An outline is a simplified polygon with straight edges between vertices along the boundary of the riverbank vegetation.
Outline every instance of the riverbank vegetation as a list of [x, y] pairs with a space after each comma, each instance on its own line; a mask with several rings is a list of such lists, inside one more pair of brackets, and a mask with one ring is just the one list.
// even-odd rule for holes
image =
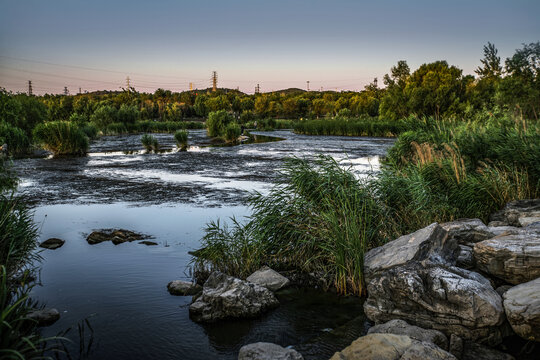
[[55, 121], [39, 124], [34, 128], [33, 135], [35, 142], [51, 152], [55, 155], [83, 155], [87, 152], [89, 144], [88, 138], [85, 132], [80, 129], [78, 125], [70, 122], [62, 121]]

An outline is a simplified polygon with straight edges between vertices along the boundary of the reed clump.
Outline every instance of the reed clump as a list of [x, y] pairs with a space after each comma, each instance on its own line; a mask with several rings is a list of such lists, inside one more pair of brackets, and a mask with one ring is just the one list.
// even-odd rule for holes
[[72, 123], [67, 121], [54, 121], [39, 124], [34, 128], [33, 133], [34, 141], [46, 149], [50, 151], [55, 155], [85, 155], [89, 146], [89, 139], [76, 123]]

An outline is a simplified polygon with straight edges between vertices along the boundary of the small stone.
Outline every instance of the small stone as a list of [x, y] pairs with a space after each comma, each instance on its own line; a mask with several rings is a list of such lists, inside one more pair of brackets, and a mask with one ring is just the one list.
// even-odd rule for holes
[[54, 308], [47, 309], [37, 310], [31, 312], [26, 316], [30, 319], [36, 320], [39, 326], [47, 326], [51, 325], [57, 321], [60, 317], [60, 313]]
[[43, 242], [39, 245], [40, 247], [53, 250], [61, 247], [65, 242], [64, 240], [57, 238], [50, 238]]
[[200, 285], [191, 283], [191, 282], [179, 280], [175, 280], [168, 283], [167, 288], [171, 295], [186, 296], [190, 296], [195, 295], [201, 292], [202, 288]]
[[293, 349], [285, 348], [276, 344], [263, 342], [259, 342], [246, 345], [241, 348], [239, 352], [238, 360], [303, 360], [303, 356], [299, 353]]
[[289, 279], [288, 279], [272, 269], [267, 266], [266, 265], [249, 276], [246, 280], [253, 283], [263, 286], [272, 291], [276, 291], [285, 287], [289, 285], [290, 283]]
[[138, 243], [141, 244], [148, 246], [154, 246], [158, 245], [158, 243], [151, 241], [142, 241]]

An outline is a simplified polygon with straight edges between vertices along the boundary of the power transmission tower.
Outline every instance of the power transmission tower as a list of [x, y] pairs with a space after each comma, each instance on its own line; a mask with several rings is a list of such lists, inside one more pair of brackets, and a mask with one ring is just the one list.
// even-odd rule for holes
[[126, 84], [127, 90], [129, 93], [130, 89], [130, 79], [128, 75], [126, 78]]
[[189, 84], [189, 90], [192, 91], [193, 89], [193, 84], [191, 81]]
[[33, 95], [32, 90], [32, 82], [30, 79], [28, 82], [28, 95], [31, 96]]
[[309, 91], [309, 87], [310, 81], [307, 81], [307, 91]]
[[215, 71], [213, 71], [212, 76], [212, 90], [213, 92], [217, 91], [217, 72]]
[[66, 85], [64, 88], [64, 95], [67, 95], [65, 96], [69, 95], [69, 91]]
[[82, 94], [81, 87], [79, 87], [79, 91], [78, 94]]
[[260, 87], [258, 83], [255, 88], [255, 94], [259, 94], [260, 92]]

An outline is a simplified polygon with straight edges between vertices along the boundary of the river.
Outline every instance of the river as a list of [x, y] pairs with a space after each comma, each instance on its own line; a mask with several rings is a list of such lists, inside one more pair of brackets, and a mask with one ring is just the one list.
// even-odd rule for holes
[[[393, 143], [394, 139], [296, 135], [286, 130], [263, 133], [284, 140], [227, 147], [211, 147], [203, 129], [189, 132], [190, 151], [176, 153], [172, 134], [155, 134], [164, 149], [174, 149], [157, 154], [144, 154], [139, 135], [103, 137], [91, 144], [88, 156], [76, 158], [20, 159], [13, 164], [21, 180], [18, 191], [33, 207], [35, 220], [40, 230], [40, 242], [54, 236], [67, 241], [59, 250], [43, 250], [39, 281], [32, 294], [35, 299], [60, 311], [62, 319], [42, 331], [47, 337], [72, 328], [66, 335], [74, 341], [67, 346], [73, 358], [108, 359], [236, 359], [240, 347], [251, 342], [266, 341], [292, 346], [309, 359], [327, 358], [364, 333], [369, 325], [362, 313], [362, 299], [303, 289], [289, 289], [279, 295], [281, 307], [258, 319], [226, 321], [207, 325], [194, 324], [189, 318], [188, 309], [191, 298], [172, 296], [166, 290], [167, 282], [177, 279], [190, 280], [188, 251], [197, 249], [207, 221], [233, 216], [241, 218], [250, 214], [245, 202], [249, 191], [268, 192], [285, 157], [294, 156], [312, 158], [321, 154], [330, 155], [361, 177], [377, 171], [379, 159]], [[151, 235], [158, 246], [146, 246], [136, 242], [114, 245], [109, 242], [90, 246], [85, 239], [91, 231], [106, 228], [123, 228]], [[87, 319], [90, 326], [85, 323], [84, 341], [80, 341], [77, 326]]]

